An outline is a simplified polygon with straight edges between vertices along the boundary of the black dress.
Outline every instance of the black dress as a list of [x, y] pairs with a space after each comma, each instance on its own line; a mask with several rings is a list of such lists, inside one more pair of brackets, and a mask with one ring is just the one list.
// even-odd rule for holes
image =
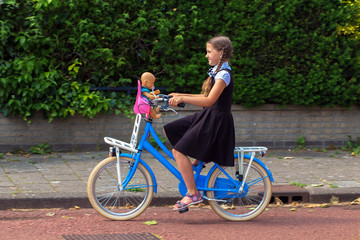
[[234, 166], [234, 160], [235, 135], [233, 117], [231, 112], [231, 108], [233, 92], [233, 81], [232, 72], [227, 69], [223, 69], [230, 73], [231, 80], [228, 86], [224, 90], [216, 102], [210, 107], [204, 107], [202, 111], [174, 121], [165, 125], [164, 129], [168, 138], [174, 149], [186, 155], [201, 161], [208, 162], [213, 161], [223, 166]]

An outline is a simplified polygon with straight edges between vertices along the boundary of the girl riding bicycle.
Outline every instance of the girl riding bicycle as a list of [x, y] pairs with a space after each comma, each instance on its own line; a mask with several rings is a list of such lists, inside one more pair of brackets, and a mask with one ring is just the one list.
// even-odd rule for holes
[[[109, 157], [101, 161], [92, 171], [89, 177], [87, 189], [90, 202], [96, 211], [108, 218], [115, 220], [128, 220], [138, 216], [149, 206], [154, 195], [158, 190], [158, 186], [154, 172], [148, 164], [142, 157], [142, 153], [145, 149], [171, 173], [179, 182], [179, 192], [185, 197], [173, 207], [181, 213], [188, 211], [188, 206], [202, 202], [202, 198], [206, 199], [215, 213], [226, 220], [235, 221], [247, 221], [256, 217], [264, 211], [272, 198], [272, 174], [265, 164], [255, 157], [256, 152], [262, 155], [268, 148], [259, 146], [249, 147], [235, 147], [234, 124], [231, 109], [233, 89], [233, 80], [231, 70], [228, 64], [232, 48], [231, 42], [227, 37], [219, 36], [208, 41], [206, 45], [207, 52], [206, 56], [211, 66], [209, 77], [203, 84], [203, 91], [200, 95], [172, 93], [172, 96], [164, 95], [153, 100], [154, 106], [160, 106], [162, 110], [177, 113], [175, 109], [169, 108], [169, 101], [173, 107], [183, 102], [204, 107], [202, 111], [170, 123], [164, 126], [164, 130], [173, 146], [173, 153], [164, 145], [153, 128], [151, 119], [146, 121], [144, 132], [139, 142], [137, 141], [141, 120], [149, 118], [148, 113], [149, 105], [138, 102], [141, 98], [141, 85], [138, 80], [138, 92], [134, 108], [136, 115], [133, 131], [129, 143], [109, 137], [103, 138], [110, 146]], [[175, 159], [179, 167], [175, 167], [155, 148], [157, 146], [171, 159]], [[215, 161], [213, 165], [209, 171], [202, 171], [203, 162]], [[187, 155], [199, 160], [197, 167], [193, 167]], [[150, 144], [149, 139], [154, 139], [156, 143]]]
[[194, 164], [196, 165], [199, 160], [206, 162], [215, 162], [222, 166], [234, 166], [234, 157], [235, 137], [234, 124], [231, 109], [233, 90], [233, 79], [231, 69], [228, 62], [232, 52], [232, 44], [229, 38], [224, 36], [217, 36], [206, 42], [206, 57], [212, 67], [208, 72], [209, 76], [203, 83], [201, 94], [172, 93], [173, 98], [169, 100], [170, 105], [176, 106], [180, 103], [186, 103], [198, 106], [204, 107], [202, 111], [185, 117], [165, 125], [164, 131], [173, 147], [172, 151], [180, 172], [184, 180], [188, 192], [185, 197], [174, 206], [174, 210], [181, 210], [185, 209], [190, 205], [198, 204], [202, 202], [202, 197], [196, 186], [191, 163], [188, 156], [197, 159]]

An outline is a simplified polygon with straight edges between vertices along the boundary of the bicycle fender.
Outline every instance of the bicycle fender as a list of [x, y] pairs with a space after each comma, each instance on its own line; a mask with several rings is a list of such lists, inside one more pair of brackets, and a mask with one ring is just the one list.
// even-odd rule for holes
[[[257, 162], [260, 165], [264, 168], [268, 175], [272, 183], [273, 181], [274, 183], [273, 177], [271, 172], [266, 166], [263, 162], [258, 159], [254, 157], [253, 161]], [[211, 175], [217, 166], [215, 164], [210, 170], [206, 178], [205, 183], [208, 183], [209, 180]], [[244, 157], [245, 158], [251, 159], [250, 158], [252, 157], [250, 156], [245, 154]], [[236, 154], [235, 153], [234, 158], [238, 158], [238, 155]]]
[[[143, 166], [147, 169], [150, 174], [153, 181], [154, 191], [154, 193], [157, 193], [157, 184], [155, 176], [152, 170], [146, 162], [141, 159], [140, 160], [140, 164], [141, 162]], [[132, 158], [134, 157], [130, 154], [125, 153], [121, 153], [120, 156], [131, 158]]]

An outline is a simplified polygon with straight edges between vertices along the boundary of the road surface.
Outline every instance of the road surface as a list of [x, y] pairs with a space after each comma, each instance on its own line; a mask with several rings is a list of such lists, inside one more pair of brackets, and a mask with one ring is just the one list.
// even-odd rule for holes
[[[347, 239], [360, 240], [360, 205], [353, 205], [347, 204], [324, 208], [312, 205], [298, 206], [270, 206], [262, 215], [248, 222], [229, 222], [219, 217], [207, 206], [191, 208], [189, 212], [180, 214], [169, 207], [150, 207], [141, 216], [129, 221], [111, 221], [101, 216], [92, 209], [53, 209], [25, 210], [17, 209], [0, 211], [0, 239], [16, 240], [35, 239], [57, 240], [62, 239], [79, 239], [79, 235], [86, 239], [103, 239], [110, 234], [120, 237], [126, 234], [134, 239], [138, 239], [134, 233], [155, 236], [151, 239], [177, 240], [188, 239], [206, 240], [217, 239], [254, 239], [258, 240], [285, 239], [323, 239], [330, 240]], [[91, 236], [96, 238], [85, 238]]]

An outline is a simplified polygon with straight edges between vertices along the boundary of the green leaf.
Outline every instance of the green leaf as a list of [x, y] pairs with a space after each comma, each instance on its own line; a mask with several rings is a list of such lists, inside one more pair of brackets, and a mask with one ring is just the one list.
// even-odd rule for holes
[[33, 71], [34, 67], [34, 62], [32, 61], [28, 61], [26, 64], [26, 66], [28, 73], [31, 73]]
[[148, 221], [144, 222], [144, 224], [149, 225], [156, 225], [157, 223], [157, 221], [155, 220], [151, 220], [153, 221]]

